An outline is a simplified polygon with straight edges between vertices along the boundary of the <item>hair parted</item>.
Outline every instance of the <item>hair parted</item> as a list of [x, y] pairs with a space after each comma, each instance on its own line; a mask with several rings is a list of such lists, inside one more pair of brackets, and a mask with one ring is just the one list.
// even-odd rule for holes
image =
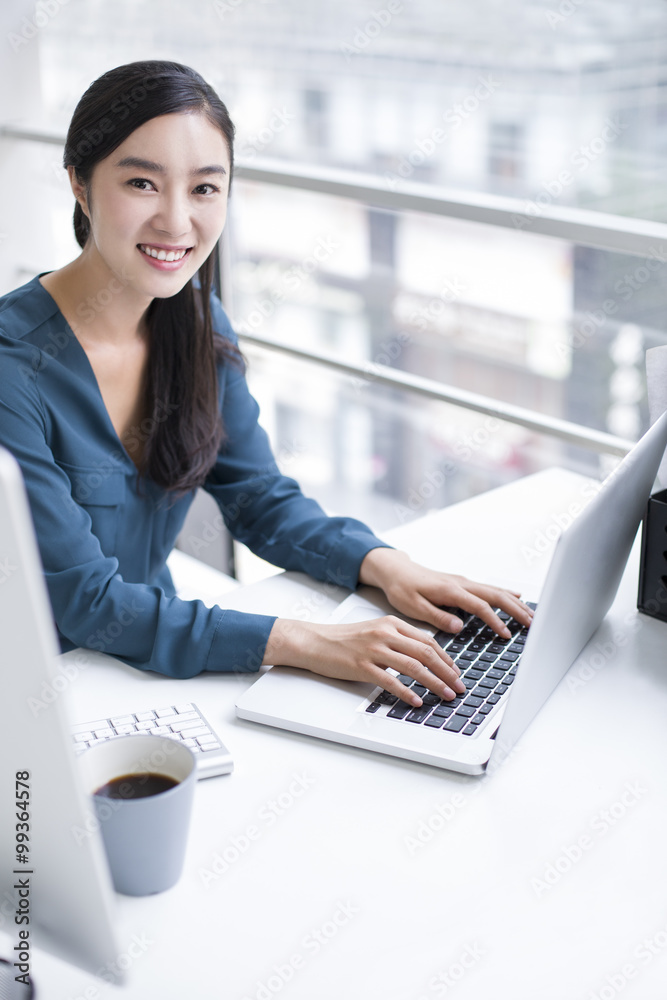
[[[198, 285], [191, 280], [174, 297], [153, 300], [147, 314], [149, 345], [146, 385], [146, 416], [151, 429], [144, 442], [143, 459], [139, 472], [167, 490], [181, 495], [201, 485], [214, 463], [224, 433], [218, 407], [217, 366], [221, 363], [242, 364], [239, 350], [213, 331], [209, 304], [216, 256], [214, 251], [198, 270]], [[77, 104], [66, 137], [63, 165], [73, 167], [80, 182], [89, 188], [95, 165], [114, 151], [133, 132], [152, 118], [175, 113], [201, 113], [222, 132], [229, 152], [231, 185], [233, 170], [233, 143], [235, 130], [227, 109], [214, 90], [195, 70], [175, 62], [152, 60], [135, 62], [112, 69], [93, 82]], [[77, 201], [74, 211], [74, 232], [79, 245], [84, 248], [90, 232], [89, 221]]]

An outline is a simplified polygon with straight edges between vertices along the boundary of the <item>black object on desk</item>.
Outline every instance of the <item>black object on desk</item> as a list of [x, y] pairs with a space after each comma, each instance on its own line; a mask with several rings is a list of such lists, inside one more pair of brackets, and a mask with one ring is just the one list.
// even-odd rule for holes
[[637, 608], [644, 613], [667, 622], [667, 490], [662, 490], [649, 497], [642, 528], [641, 556]]

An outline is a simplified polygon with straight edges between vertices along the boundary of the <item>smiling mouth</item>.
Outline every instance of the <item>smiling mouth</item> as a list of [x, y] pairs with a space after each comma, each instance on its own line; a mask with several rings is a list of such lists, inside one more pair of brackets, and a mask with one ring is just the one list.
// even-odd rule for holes
[[193, 249], [191, 247], [172, 250], [159, 249], [145, 244], [138, 244], [138, 249], [146, 255], [158, 260], [168, 262], [174, 262], [180, 260]]

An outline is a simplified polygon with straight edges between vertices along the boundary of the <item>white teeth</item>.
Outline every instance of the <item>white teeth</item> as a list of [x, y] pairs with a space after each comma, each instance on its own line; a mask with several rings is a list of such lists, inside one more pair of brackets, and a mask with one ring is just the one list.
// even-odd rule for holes
[[187, 250], [168, 251], [156, 249], [147, 245], [140, 244], [139, 247], [142, 252], [156, 259], [163, 261], [171, 262], [179, 260], [183, 258], [187, 252]]

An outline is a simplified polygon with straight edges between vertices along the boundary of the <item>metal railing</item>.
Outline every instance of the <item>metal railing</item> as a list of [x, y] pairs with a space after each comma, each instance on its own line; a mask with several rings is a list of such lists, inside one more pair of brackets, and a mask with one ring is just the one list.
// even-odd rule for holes
[[[234, 170], [240, 179], [350, 199], [381, 209], [420, 212], [556, 238], [599, 249], [667, 261], [667, 224], [635, 219], [487, 194], [462, 192], [406, 181], [382, 181], [377, 175], [263, 158], [261, 163], [238, 161]], [[327, 354], [295, 348], [252, 333], [240, 331], [238, 337], [248, 344], [290, 355], [361, 379], [480, 412], [601, 453], [624, 455], [633, 446], [631, 441], [532, 411], [396, 369], [376, 364], [356, 365]], [[0, 126], [0, 138], [63, 146], [65, 137], [58, 134], [15, 126]]]

